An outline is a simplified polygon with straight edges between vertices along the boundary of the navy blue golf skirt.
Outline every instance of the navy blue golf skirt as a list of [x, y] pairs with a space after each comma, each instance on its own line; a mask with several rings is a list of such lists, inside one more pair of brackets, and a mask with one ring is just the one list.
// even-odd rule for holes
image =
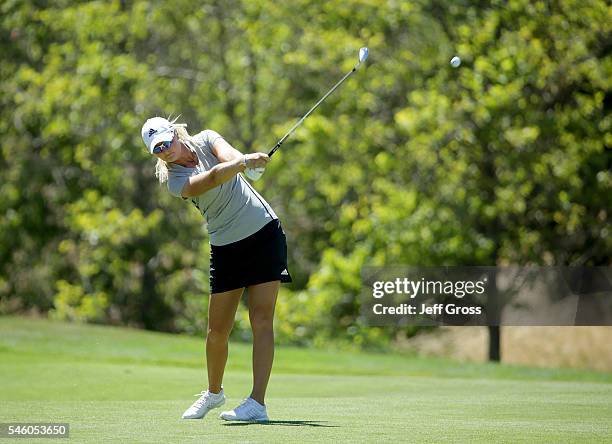
[[258, 231], [242, 240], [225, 245], [219, 246], [211, 245], [210, 264], [210, 285], [211, 293], [218, 293], [262, 283], [279, 280], [284, 283], [292, 282], [287, 265], [287, 248], [286, 237], [279, 220], [275, 218]]

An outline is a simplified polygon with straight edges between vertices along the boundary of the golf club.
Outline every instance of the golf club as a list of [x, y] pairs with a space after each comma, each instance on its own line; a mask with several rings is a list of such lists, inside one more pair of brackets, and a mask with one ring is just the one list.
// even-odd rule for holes
[[[362, 47], [359, 51], [359, 56], [358, 63], [339, 81], [295, 124], [276, 144], [271, 150], [268, 155], [271, 157], [283, 143], [306, 118], [330, 95], [352, 74], [356, 71], [359, 66], [368, 58], [369, 52], [367, 47]], [[244, 171], [247, 177], [252, 180], [258, 180], [266, 169], [264, 168], [258, 168], [252, 169], [248, 168]]]

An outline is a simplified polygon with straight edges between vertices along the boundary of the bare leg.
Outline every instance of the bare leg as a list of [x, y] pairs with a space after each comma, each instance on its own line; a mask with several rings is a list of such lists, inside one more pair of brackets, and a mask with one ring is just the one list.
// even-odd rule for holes
[[280, 285], [280, 281], [272, 281], [265, 283], [259, 284], [248, 287], [248, 294], [249, 316], [253, 333], [253, 389], [250, 397], [263, 405], [266, 391], [271, 371], [274, 354], [274, 343], [273, 320], [276, 300]]
[[209, 385], [208, 390], [213, 393], [220, 393], [226, 363], [228, 355], [228, 339], [233, 326], [236, 312], [244, 288], [241, 288], [220, 293], [212, 293], [210, 299], [208, 313], [208, 327], [206, 341], [206, 350], [208, 379]]

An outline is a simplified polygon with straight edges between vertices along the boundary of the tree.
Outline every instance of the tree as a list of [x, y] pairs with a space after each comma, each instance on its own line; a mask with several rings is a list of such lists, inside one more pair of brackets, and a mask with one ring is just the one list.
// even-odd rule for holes
[[[156, 4], [145, 1], [27, 3], [7, 2], [1, 7], [0, 127], [3, 143], [0, 164], [0, 313], [36, 308], [63, 316], [167, 330], [200, 331], [205, 321], [208, 260], [207, 238], [198, 211], [160, 189], [152, 174], [153, 163], [143, 149], [139, 133], [143, 120], [153, 115], [181, 114], [192, 132], [212, 127], [239, 149], [265, 151], [338, 79], [354, 65], [358, 47], [368, 45], [371, 53], [368, 63], [321, 106], [278, 152], [258, 187], [281, 217], [289, 239], [290, 267], [296, 282], [278, 301], [280, 340], [306, 344], [340, 337], [357, 345], [380, 344], [404, 330], [368, 328], [359, 318], [359, 272], [364, 265], [609, 264], [610, 155], [605, 148], [610, 145], [610, 7], [603, 1], [438, 2], [282, 1], [180, 2]], [[447, 62], [458, 53], [464, 63], [453, 70]], [[242, 335], [249, 325], [242, 319], [235, 334]]]

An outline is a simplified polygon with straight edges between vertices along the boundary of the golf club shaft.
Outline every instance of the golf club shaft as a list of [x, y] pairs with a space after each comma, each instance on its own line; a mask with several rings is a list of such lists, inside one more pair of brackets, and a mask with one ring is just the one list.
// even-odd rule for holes
[[271, 157], [282, 144], [301, 123], [322, 103], [329, 95], [333, 93], [335, 89], [349, 77], [356, 70], [359, 65], [359, 63], [349, 72], [327, 92], [307, 113], [286, 133], [277, 143], [272, 150], [267, 154]]

